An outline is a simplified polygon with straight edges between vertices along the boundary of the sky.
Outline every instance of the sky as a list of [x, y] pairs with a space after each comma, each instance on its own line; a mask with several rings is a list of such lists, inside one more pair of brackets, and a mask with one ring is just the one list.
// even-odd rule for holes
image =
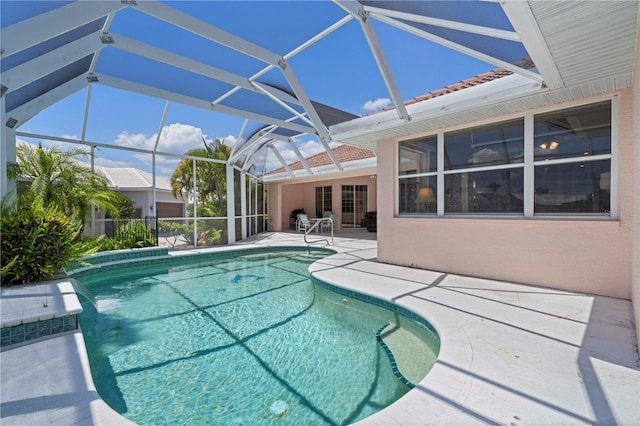
[[[287, 61], [310, 98], [360, 116], [369, 114], [391, 105], [390, 97], [359, 24], [353, 20]], [[268, 2], [187, 1], [168, 3], [173, 7], [192, 14], [228, 32], [238, 35], [279, 55], [283, 55], [343, 17], [345, 13], [331, 1], [292, 1]], [[403, 99], [407, 100], [497, 67], [472, 58], [377, 21], [372, 22]], [[154, 149], [166, 101], [97, 84], [92, 84], [84, 140], [108, 145]], [[127, 8], [117, 13], [109, 31], [120, 34], [247, 77], [264, 67], [264, 63], [202, 39], [137, 11]], [[204, 140], [222, 139], [230, 146], [234, 146], [245, 119], [174, 103], [170, 103], [157, 150], [179, 154], [201, 146]], [[211, 86], [157, 64], [151, 68], [149, 61], [110, 47], [102, 50], [95, 71], [153, 85], [175, 85], [175, 90], [208, 98], [215, 97], [231, 88], [224, 84]], [[17, 129], [18, 131], [78, 139], [82, 138], [87, 90], [83, 89], [42, 112]], [[135, 167], [151, 172], [151, 155], [98, 147], [95, 164], [108, 167]], [[295, 143], [305, 157], [321, 151], [321, 146], [313, 135], [296, 138]], [[177, 162], [174, 157], [157, 156], [157, 174], [169, 177]], [[287, 85], [279, 70], [272, 70], [263, 79], [269, 83]], [[286, 162], [298, 161], [295, 153], [278, 142]], [[267, 169], [281, 166], [272, 154], [267, 160]], [[36, 144], [39, 140], [18, 136], [23, 140]], [[255, 102], [253, 96], [243, 100], [237, 102]], [[43, 142], [46, 146], [67, 144]]]

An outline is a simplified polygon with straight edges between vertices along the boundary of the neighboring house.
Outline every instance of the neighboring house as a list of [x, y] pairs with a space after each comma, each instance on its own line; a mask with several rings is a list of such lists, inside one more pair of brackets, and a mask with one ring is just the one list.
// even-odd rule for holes
[[156, 216], [160, 219], [165, 218], [180, 218], [186, 216], [186, 201], [176, 199], [172, 194], [171, 185], [169, 179], [160, 176], [156, 176], [156, 199], [155, 208], [153, 205], [153, 177], [150, 173], [134, 168], [116, 168], [100, 167], [96, 166], [95, 171], [106, 178], [110, 189], [121, 193], [133, 199], [137, 218], [153, 217]]
[[[186, 210], [186, 202], [173, 197], [169, 180], [162, 177], [156, 176], [156, 201], [154, 209], [153, 202], [153, 176], [149, 173], [136, 168], [114, 168], [95, 166], [95, 172], [101, 175], [107, 180], [108, 186], [111, 190], [118, 192], [131, 198], [134, 202], [135, 214], [134, 219], [145, 219], [154, 218], [157, 212], [158, 219], [169, 218], [180, 218], [185, 216]], [[116, 229], [110, 219], [105, 219], [104, 212], [96, 212], [96, 222], [87, 221], [84, 232], [88, 235], [98, 235], [105, 234], [112, 237]]]
[[[115, 168], [95, 166], [94, 171], [105, 178], [109, 189], [124, 194], [133, 200], [137, 218], [154, 217], [157, 213], [158, 218], [180, 218], [186, 215], [186, 201], [176, 199], [173, 195], [170, 180], [156, 175], [156, 207], [153, 207], [153, 175], [137, 168], [125, 167]], [[17, 146], [28, 149], [32, 149], [36, 146], [22, 140], [17, 140]], [[89, 169], [89, 164], [77, 162], [84, 165]], [[18, 180], [24, 184], [23, 178]]]
[[374, 152], [368, 149], [347, 145], [342, 145], [331, 150], [335, 157], [341, 165], [342, 171], [335, 165], [326, 151], [304, 159], [312, 174], [306, 173], [305, 166], [300, 160], [288, 165], [290, 172], [283, 167], [265, 174], [264, 181], [268, 185], [269, 201], [269, 225], [272, 230], [280, 231], [294, 228], [295, 218], [291, 216], [294, 210], [302, 209], [311, 217], [321, 217], [329, 211], [338, 216], [337, 229], [359, 228], [364, 225], [365, 212], [376, 211], [377, 200], [376, 181], [376, 157]]

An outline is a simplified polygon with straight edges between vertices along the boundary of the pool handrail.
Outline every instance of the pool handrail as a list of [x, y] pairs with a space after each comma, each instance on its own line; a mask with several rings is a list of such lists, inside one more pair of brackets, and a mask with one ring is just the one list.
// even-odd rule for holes
[[[313, 244], [325, 241], [329, 245], [334, 245], [334, 220], [330, 217], [326, 217], [324, 218], [314, 219], [312, 225], [306, 229], [304, 236], [304, 240], [306, 244]], [[330, 224], [331, 236], [331, 241], [329, 244], [329, 240], [325, 238], [313, 241], [308, 241], [307, 238], [308, 234], [316, 230], [322, 222], [327, 222]]]

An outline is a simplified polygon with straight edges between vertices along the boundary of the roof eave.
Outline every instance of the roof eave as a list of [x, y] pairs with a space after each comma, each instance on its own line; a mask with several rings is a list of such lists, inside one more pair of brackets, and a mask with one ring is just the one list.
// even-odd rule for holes
[[[517, 74], [513, 74], [505, 77], [452, 93], [408, 105], [407, 109], [412, 121], [422, 121], [453, 114], [488, 105], [495, 104], [534, 93], [543, 89], [542, 84]], [[352, 120], [348, 122], [335, 125], [330, 128], [333, 140], [339, 142], [346, 142], [351, 138], [368, 135], [373, 137], [380, 131], [396, 128], [400, 130], [408, 123], [398, 118], [395, 110], [389, 110]]]
[[371, 157], [363, 159], [349, 161], [343, 163], [344, 168], [341, 172], [332, 165], [324, 165], [316, 167], [312, 167], [313, 174], [309, 175], [305, 169], [293, 170], [293, 176], [286, 172], [268, 175], [263, 178], [265, 183], [277, 183], [294, 180], [298, 181], [305, 180], [325, 180], [329, 178], [339, 178], [357, 175], [375, 174], [377, 165], [377, 157]]

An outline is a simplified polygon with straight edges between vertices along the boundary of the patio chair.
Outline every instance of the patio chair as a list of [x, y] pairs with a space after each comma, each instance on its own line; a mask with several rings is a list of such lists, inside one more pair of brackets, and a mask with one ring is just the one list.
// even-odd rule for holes
[[311, 222], [306, 214], [298, 214], [297, 217], [296, 226], [296, 230], [300, 232], [300, 231], [305, 232], [311, 227]]
[[[338, 218], [338, 216], [329, 211], [325, 211], [324, 213], [323, 211], [323, 218], [331, 218], [333, 221], [334, 231], [337, 227], [338, 223], [337, 224]], [[328, 221], [324, 221], [320, 224], [321, 232], [330, 232], [331, 228], [331, 223]]]

